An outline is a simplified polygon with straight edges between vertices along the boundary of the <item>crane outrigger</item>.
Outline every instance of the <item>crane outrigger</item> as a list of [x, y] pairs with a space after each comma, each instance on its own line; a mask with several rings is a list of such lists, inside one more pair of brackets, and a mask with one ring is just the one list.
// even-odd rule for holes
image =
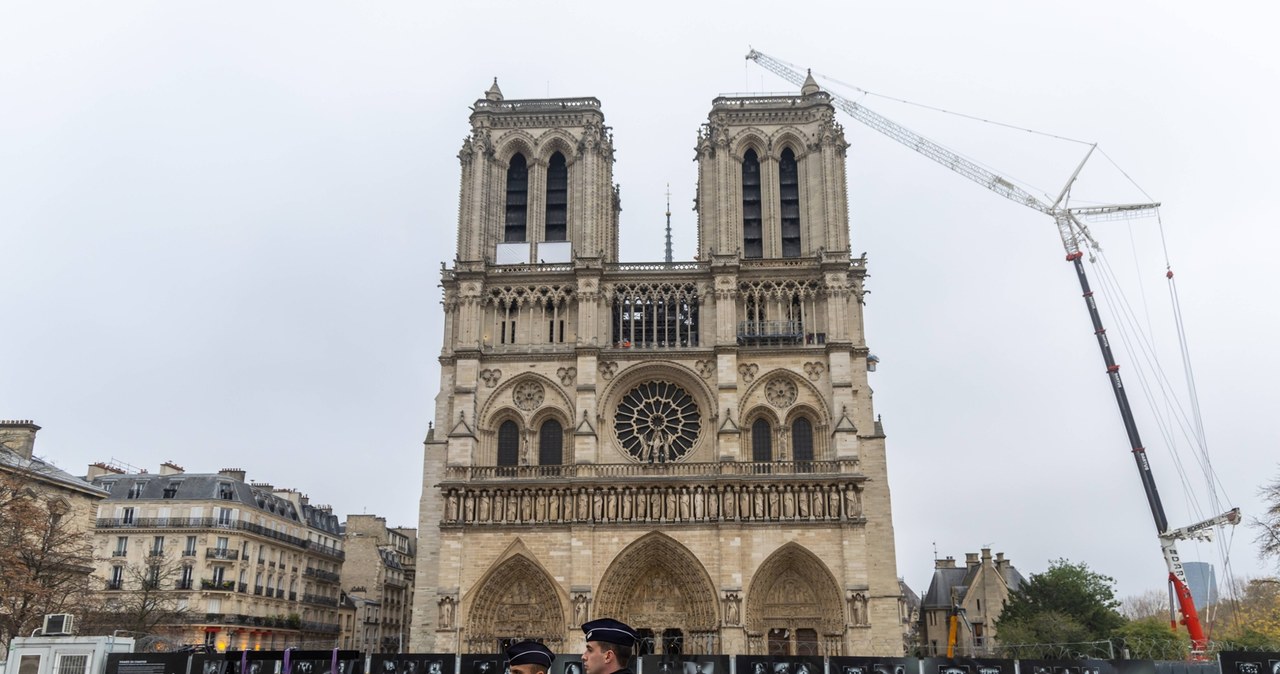
[[[1101, 249], [1081, 218], [1114, 219], [1152, 214], [1160, 203], [1123, 204], [1076, 208], [1066, 207], [1071, 188], [1097, 145], [1091, 147], [1052, 204], [1048, 204], [999, 175], [865, 107], [831, 92], [827, 92], [835, 106], [860, 122], [1005, 198], [1053, 217], [1066, 252], [1066, 260], [1074, 266], [1092, 324], [1156, 528], [1168, 572], [1168, 582], [1177, 598], [1181, 620], [1170, 620], [1173, 630], [1179, 621], [1186, 626], [1190, 637], [1193, 657], [1200, 657], [1209, 646], [1187, 583], [1184, 567], [1176, 547], [1180, 540], [1211, 540], [1216, 527], [1236, 524], [1242, 519], [1238, 508], [1190, 526], [1170, 529], [1119, 371], [1120, 367], [1115, 361], [1082, 260], [1084, 256], [1082, 248]], [[812, 82], [812, 73], [803, 74], [788, 64], [752, 48], [745, 57], [798, 87]]]

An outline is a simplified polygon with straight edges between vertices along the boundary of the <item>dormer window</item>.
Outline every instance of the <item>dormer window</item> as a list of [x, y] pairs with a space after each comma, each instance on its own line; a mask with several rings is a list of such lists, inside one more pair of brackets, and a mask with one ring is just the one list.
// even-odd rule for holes
[[175, 498], [181, 481], [176, 480], [168, 483], [165, 487], [162, 493], [162, 498], [167, 499], [171, 499]]
[[504, 242], [510, 243], [526, 241], [527, 208], [528, 198], [528, 169], [525, 157], [521, 154], [516, 154], [511, 158], [507, 174], [506, 209], [506, 217], [504, 235]]

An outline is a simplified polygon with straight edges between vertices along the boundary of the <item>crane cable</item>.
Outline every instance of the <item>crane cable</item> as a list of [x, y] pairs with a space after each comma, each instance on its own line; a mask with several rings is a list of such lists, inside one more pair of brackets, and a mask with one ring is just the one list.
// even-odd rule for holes
[[[1226, 496], [1226, 489], [1217, 475], [1210, 456], [1195, 380], [1190, 349], [1176, 282], [1169, 257], [1167, 239], [1159, 209], [1156, 214], [1166, 272], [1167, 285], [1187, 388], [1189, 413], [1182, 408], [1146, 334], [1153, 333], [1145, 291], [1139, 283], [1148, 330], [1143, 332], [1108, 259], [1097, 250], [1104, 284], [1118, 299], [1118, 306], [1106, 303], [1121, 330], [1121, 338], [1129, 352], [1144, 356], [1160, 390], [1167, 411], [1162, 414], [1155, 395], [1140, 363], [1137, 368], [1138, 378], [1180, 479], [1189, 510], [1199, 515], [1203, 513], [1180, 457], [1171, 424], [1176, 423], [1185, 439], [1195, 447], [1194, 455], [1204, 476], [1212, 515], [1222, 511], [1220, 495]], [[1093, 145], [1089, 142], [958, 112], [870, 91], [817, 72], [818, 77], [869, 97], [875, 97], [970, 120], [1073, 143]], [[1229, 597], [1238, 604], [1238, 592], [1230, 572], [1230, 549], [1234, 539], [1234, 527], [1226, 537], [1216, 537]], [[1150, 201], [1155, 201], [1120, 165], [1102, 149], [1097, 148], [1110, 164]], [[1124, 328], [1131, 325], [1138, 338], [1136, 350]], [[798, 72], [802, 68], [778, 59]], [[991, 167], [966, 156], [975, 163], [994, 171]]]

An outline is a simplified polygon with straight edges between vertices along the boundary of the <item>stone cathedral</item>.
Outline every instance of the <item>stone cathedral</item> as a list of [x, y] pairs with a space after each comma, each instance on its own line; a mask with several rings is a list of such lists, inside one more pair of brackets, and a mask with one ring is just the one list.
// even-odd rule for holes
[[425, 453], [412, 651], [494, 653], [512, 639], [539, 638], [557, 652], [581, 652], [580, 622], [604, 616], [623, 619], [643, 634], [642, 652], [697, 654], [901, 655], [904, 641], [883, 436], [873, 411], [862, 312], [866, 259], [851, 257], [845, 166], [846, 142], [829, 96], [810, 80], [796, 95], [716, 97], [696, 139], [698, 244], [694, 261], [642, 263], [619, 261], [619, 191], [612, 181], [613, 141], [597, 98], [506, 100], [495, 83], [473, 107], [470, 135], [463, 141], [456, 259], [442, 274], [445, 313], [440, 390]]

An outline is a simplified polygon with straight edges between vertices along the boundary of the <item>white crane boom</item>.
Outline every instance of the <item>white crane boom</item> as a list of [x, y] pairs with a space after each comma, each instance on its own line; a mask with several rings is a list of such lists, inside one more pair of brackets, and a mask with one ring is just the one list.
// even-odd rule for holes
[[[959, 174], [1010, 200], [1054, 217], [1068, 256], [1081, 250], [1080, 239], [1084, 239], [1090, 247], [1097, 248], [1097, 244], [1082, 221], [1074, 216], [1079, 214], [1091, 219], [1116, 219], [1151, 214], [1160, 204], [1156, 203], [1090, 207], [1077, 209], [1061, 207], [1062, 202], [1083, 165], [1083, 161], [1069, 180], [1057, 202], [1050, 205], [996, 173], [861, 105], [830, 92], [826, 92], [836, 106], [857, 120]], [[803, 86], [806, 76], [788, 64], [752, 48], [746, 58], [799, 87]]]
[[[1096, 146], [1092, 147], [1069, 178], [1055, 201], [1049, 205], [997, 174], [862, 106], [827, 91], [836, 106], [857, 120], [1000, 195], [1053, 217], [1067, 254], [1067, 260], [1074, 265], [1101, 352], [1154, 520], [1169, 574], [1169, 582], [1177, 596], [1182, 618], [1191, 638], [1193, 656], [1202, 658], [1208, 642], [1199, 619], [1176, 544], [1180, 540], [1209, 540], [1217, 527], [1237, 524], [1241, 520], [1238, 509], [1187, 527], [1170, 529], [1114, 357], [1082, 261], [1081, 240], [1096, 250], [1098, 245], [1081, 219], [1119, 219], [1153, 213], [1161, 204], [1133, 204], [1070, 208], [1064, 205], [1074, 183]], [[790, 65], [753, 49], [745, 57], [793, 84], [804, 88], [807, 78]]]

